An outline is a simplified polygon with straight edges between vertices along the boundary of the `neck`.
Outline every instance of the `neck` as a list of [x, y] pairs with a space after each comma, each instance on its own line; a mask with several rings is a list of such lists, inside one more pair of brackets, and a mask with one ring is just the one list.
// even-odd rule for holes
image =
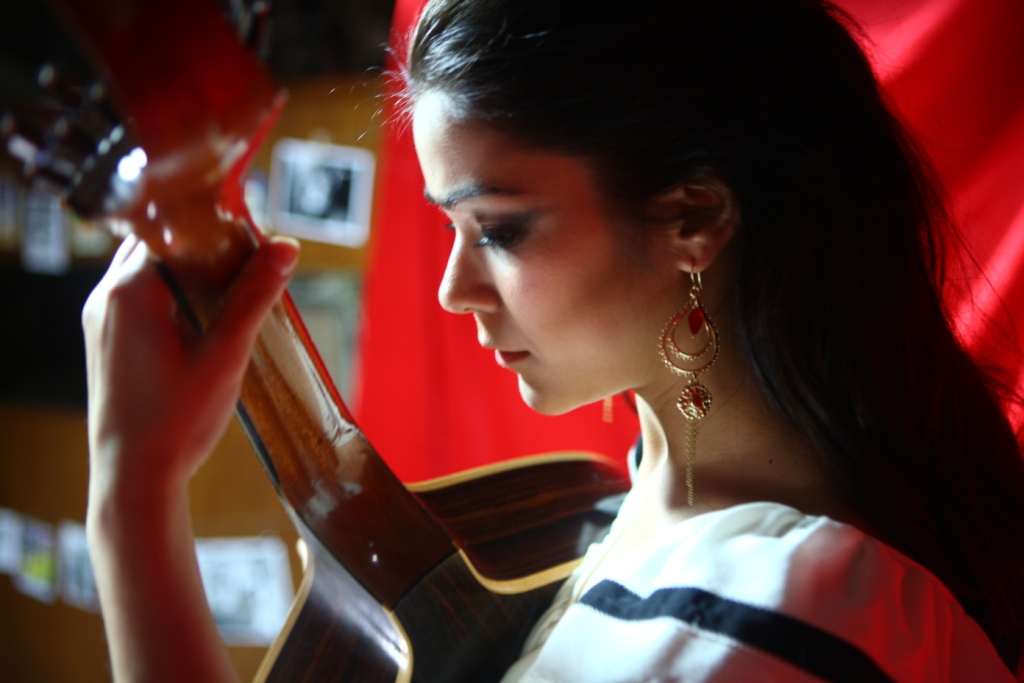
[[770, 501], [785, 504], [810, 514], [823, 514], [844, 521], [855, 521], [849, 510], [841, 503], [813, 449], [768, 403], [747, 371], [738, 352], [724, 354], [713, 368], [699, 379], [712, 392], [713, 402], [709, 414], [700, 421], [694, 466], [694, 505], [687, 504], [686, 466], [686, 419], [674, 404], [686, 381], [667, 381], [663, 387], [636, 392], [643, 439], [643, 458], [638, 471], [636, 486], [646, 489], [644, 505], [647, 509], [648, 524], [657, 524], [656, 519], [669, 523], [707, 512], [749, 502]]

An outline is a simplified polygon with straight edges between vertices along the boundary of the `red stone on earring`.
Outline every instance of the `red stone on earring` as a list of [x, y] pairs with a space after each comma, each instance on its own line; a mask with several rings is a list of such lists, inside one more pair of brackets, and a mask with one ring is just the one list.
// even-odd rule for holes
[[688, 317], [688, 324], [692, 335], [696, 335], [704, 324], [706, 319], [705, 313], [702, 307], [698, 305], [690, 313]]
[[712, 402], [711, 393], [702, 385], [696, 382], [687, 386], [682, 392], [676, 405], [686, 418], [693, 420], [699, 420], [706, 416], [710, 409]]

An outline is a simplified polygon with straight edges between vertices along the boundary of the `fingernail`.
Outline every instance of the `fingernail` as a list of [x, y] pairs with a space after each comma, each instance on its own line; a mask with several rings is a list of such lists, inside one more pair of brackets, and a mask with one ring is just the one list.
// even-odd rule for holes
[[289, 276], [297, 264], [299, 252], [299, 245], [298, 241], [290, 237], [277, 235], [272, 238], [267, 246], [270, 250], [268, 257], [272, 266], [276, 269], [281, 276]]

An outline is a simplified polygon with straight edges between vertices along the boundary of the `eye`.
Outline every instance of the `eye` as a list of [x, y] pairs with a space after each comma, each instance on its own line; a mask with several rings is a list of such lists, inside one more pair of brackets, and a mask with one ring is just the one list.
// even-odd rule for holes
[[490, 247], [502, 250], [510, 250], [519, 244], [525, 236], [527, 231], [527, 226], [522, 223], [502, 223], [504, 224], [485, 225], [481, 227], [481, 239], [473, 245], [479, 247]]

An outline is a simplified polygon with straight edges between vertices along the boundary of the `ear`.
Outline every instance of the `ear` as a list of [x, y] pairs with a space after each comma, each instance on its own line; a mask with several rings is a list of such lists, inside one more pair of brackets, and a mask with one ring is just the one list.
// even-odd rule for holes
[[676, 185], [647, 201], [646, 213], [659, 250], [668, 254], [680, 270], [687, 272], [702, 272], [713, 263], [739, 227], [739, 214], [733, 194], [726, 184], [714, 177]]

